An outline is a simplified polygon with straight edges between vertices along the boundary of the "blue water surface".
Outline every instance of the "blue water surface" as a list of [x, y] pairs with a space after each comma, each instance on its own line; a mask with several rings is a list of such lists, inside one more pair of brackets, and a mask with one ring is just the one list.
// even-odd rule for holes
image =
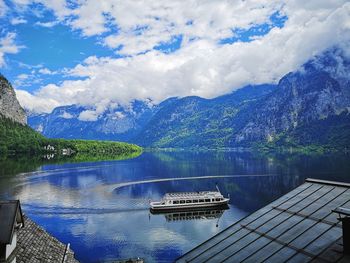
[[[0, 174], [0, 197], [7, 199], [20, 199], [25, 213], [63, 243], [70, 243], [77, 259], [85, 263], [140, 257], [149, 262], [171, 262], [189, 250], [250, 213], [255, 211], [299, 185], [308, 177], [349, 182], [350, 161], [348, 156], [263, 156], [251, 153], [223, 152], [145, 152], [139, 157], [127, 160], [53, 165], [42, 165], [36, 168], [34, 172], [19, 173], [10, 177], [4, 168]], [[214, 190], [216, 183], [224, 195], [231, 198], [228, 210], [218, 210], [211, 216], [188, 216], [181, 218], [176, 218], [171, 214], [152, 215], [149, 210], [149, 201], [159, 199], [167, 192]]]

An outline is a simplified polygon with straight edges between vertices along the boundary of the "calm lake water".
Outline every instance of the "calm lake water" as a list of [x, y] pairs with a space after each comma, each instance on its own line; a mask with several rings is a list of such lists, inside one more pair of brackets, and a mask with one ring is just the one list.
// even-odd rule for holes
[[[250, 153], [218, 152], [147, 152], [134, 159], [119, 161], [49, 165], [41, 165], [30, 160], [5, 160], [0, 163], [0, 199], [20, 199], [25, 213], [62, 242], [71, 244], [77, 259], [83, 262], [101, 262], [116, 259], [126, 259], [132, 257], [142, 257], [148, 262], [171, 262], [184, 253], [248, 214], [260, 208], [301, 184], [307, 177], [350, 182], [350, 156], [331, 156], [316, 157], [294, 156], [262, 156]], [[147, 206], [150, 199], [155, 200], [160, 199], [166, 192], [214, 190], [216, 182], [225, 196], [230, 195], [231, 199], [228, 211], [212, 211], [210, 215], [189, 219], [176, 217], [172, 214], [151, 215]], [[189, 177], [207, 177], [193, 180]], [[160, 181], [167, 178], [175, 180]], [[126, 182], [134, 183], [122, 186]], [[139, 182], [153, 180], [152, 182]]]

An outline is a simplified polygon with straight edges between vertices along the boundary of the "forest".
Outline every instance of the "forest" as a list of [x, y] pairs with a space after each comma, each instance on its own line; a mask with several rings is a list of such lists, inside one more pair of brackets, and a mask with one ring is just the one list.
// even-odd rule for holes
[[136, 145], [120, 142], [80, 140], [50, 139], [45, 137], [28, 126], [20, 124], [0, 115], [0, 154], [3, 155], [28, 154], [46, 154], [51, 153], [59, 155], [63, 153], [75, 154], [76, 153], [87, 155], [91, 154], [96, 155], [100, 155], [117, 156], [121, 155], [138, 154], [142, 152], [142, 148]]

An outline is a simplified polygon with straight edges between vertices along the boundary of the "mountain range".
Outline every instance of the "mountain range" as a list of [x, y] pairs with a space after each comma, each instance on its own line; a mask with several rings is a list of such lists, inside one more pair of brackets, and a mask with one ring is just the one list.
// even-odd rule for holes
[[128, 108], [120, 107], [110, 110], [105, 111], [97, 120], [91, 121], [82, 120], [80, 117], [83, 113], [92, 109], [89, 107], [85, 107], [77, 105], [64, 106], [55, 108], [50, 114], [43, 114], [37, 115], [29, 114], [28, 123], [32, 128], [50, 138], [83, 139], [94, 139], [120, 141], [131, 141], [143, 128], [153, 115], [157, 108], [149, 105], [145, 102], [139, 101], [134, 101]]
[[209, 148], [262, 146], [263, 147], [294, 147], [316, 145], [331, 148], [346, 148], [350, 146], [350, 59], [340, 48], [333, 48], [305, 63], [299, 70], [287, 74], [281, 78], [278, 84], [250, 85], [226, 95], [211, 99], [206, 99], [194, 96], [179, 98], [170, 98], [157, 105], [148, 102], [134, 101], [127, 107], [120, 107], [106, 111], [95, 120], [89, 121], [80, 119], [81, 113], [92, 108], [76, 105], [58, 107], [49, 114], [35, 115], [29, 116], [28, 121], [29, 125], [46, 136], [53, 138], [75, 138], [116, 140], [130, 142], [149, 147], [204, 147]]

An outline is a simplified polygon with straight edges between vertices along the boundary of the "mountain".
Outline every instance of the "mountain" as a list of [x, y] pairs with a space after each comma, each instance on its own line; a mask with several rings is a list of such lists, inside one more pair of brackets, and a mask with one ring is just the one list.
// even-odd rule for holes
[[230, 125], [231, 119], [233, 119], [240, 110], [258, 99], [264, 98], [275, 89], [275, 85], [259, 85], [257, 86], [247, 86], [233, 93], [212, 99], [205, 99], [197, 97], [188, 97], [177, 99], [172, 99], [159, 109], [137, 137], [134, 140], [141, 145], [150, 145], [156, 147], [225, 147], [228, 138], [233, 134], [234, 130]]
[[146, 103], [138, 102], [133, 102], [129, 109], [120, 108], [107, 111], [96, 120], [88, 121], [79, 120], [80, 114], [89, 109], [85, 107], [71, 106], [56, 108], [51, 114], [29, 118], [30, 125], [49, 137], [76, 138], [95, 138], [115, 140], [122, 140], [152, 147], [178, 147], [182, 148], [193, 147], [218, 148], [225, 147], [258, 147], [266, 149], [280, 147], [308, 147], [312, 145], [330, 148], [350, 149], [350, 59], [341, 49], [333, 48], [315, 57], [306, 63], [297, 71], [288, 73], [275, 85], [265, 85], [247, 86], [229, 94], [212, 99], [206, 99], [193, 96], [181, 98], [170, 98], [157, 105], [150, 106]]
[[110, 142], [74, 140], [50, 139], [35, 131], [26, 124], [27, 116], [17, 100], [15, 93], [11, 85], [6, 78], [0, 75], [0, 153], [1, 157], [16, 154], [43, 154], [49, 153], [50, 155], [55, 154], [72, 154], [71, 161], [90, 161], [135, 157], [141, 153], [142, 149], [138, 146], [130, 144], [118, 142]]
[[[246, 108], [239, 112], [233, 120], [231, 125], [237, 132], [233, 133], [228, 142], [229, 145], [250, 145], [254, 142], [273, 142], [280, 139], [281, 136], [287, 137], [293, 134], [294, 139], [298, 140], [295, 130], [305, 129], [314, 125], [326, 128], [332, 123], [327, 119], [344, 114], [343, 121], [347, 123], [347, 117], [350, 107], [350, 60], [343, 55], [341, 50], [333, 50], [319, 56], [305, 64], [299, 71], [290, 73], [283, 77], [279, 82], [276, 90], [264, 98], [253, 103]], [[315, 142], [318, 136], [314, 136]], [[311, 139], [308, 143], [312, 143]]]
[[15, 92], [11, 85], [5, 77], [0, 74], [0, 115], [1, 115], [23, 125], [27, 124], [27, 118], [25, 112], [17, 100]]
[[55, 108], [50, 114], [33, 115], [28, 118], [28, 122], [31, 127], [37, 131], [48, 137], [53, 138], [80, 139], [95, 139], [104, 140], [125, 141], [129, 141], [140, 132], [140, 131], [152, 116], [156, 108], [148, 103], [140, 101], [134, 101], [127, 107], [118, 107], [114, 109], [109, 109], [96, 119], [87, 120], [82, 118], [83, 114], [92, 110], [92, 108], [75, 105], [59, 107]]
[[[225, 122], [229, 116], [235, 114], [238, 108], [256, 99], [269, 93], [274, 89], [275, 85], [261, 85], [257, 86], [247, 86], [233, 93], [210, 100], [198, 97], [170, 98], [157, 105], [135, 100], [127, 107], [119, 107], [115, 109], [110, 109], [105, 112], [95, 120], [82, 120], [80, 117], [82, 113], [93, 109], [87, 107], [75, 105], [59, 107], [55, 108], [50, 114], [33, 115], [28, 117], [28, 122], [31, 127], [46, 136], [52, 138], [61, 138], [70, 139], [74, 138], [87, 139], [117, 140], [161, 147], [169, 147], [184, 146], [184, 144], [200, 146], [217, 144], [217, 138], [224, 134], [230, 134], [230, 129], [225, 129]], [[194, 121], [196, 119], [196, 126], [189, 128]], [[221, 127], [224, 127], [224, 131], [220, 131]], [[202, 140], [207, 140], [201, 144]], [[178, 144], [175, 142], [182, 141]]]
[[247, 87], [225, 96], [209, 100], [193, 97], [184, 98], [169, 105], [158, 112], [135, 140], [139, 144], [160, 147], [238, 147], [264, 146], [273, 148], [285, 146], [292, 147], [303, 147], [311, 145], [344, 148], [350, 148], [350, 118], [349, 114], [350, 104], [350, 60], [337, 48], [324, 53], [303, 65], [298, 71], [289, 73], [281, 79], [276, 87], [266, 85], [255, 87]]

